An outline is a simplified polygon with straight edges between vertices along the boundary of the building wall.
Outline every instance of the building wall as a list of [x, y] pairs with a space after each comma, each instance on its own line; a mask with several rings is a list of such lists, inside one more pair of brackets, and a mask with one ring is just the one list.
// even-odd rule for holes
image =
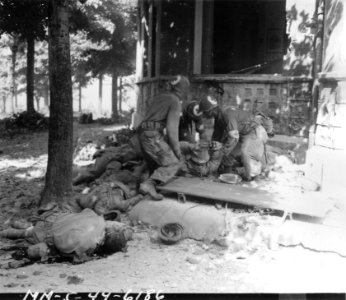
[[[186, 0], [164, 0], [161, 7], [161, 26], [154, 26], [161, 29], [161, 34], [156, 33], [156, 37], [160, 36], [160, 49], [157, 54], [160, 62], [160, 73], [153, 78], [139, 78], [137, 111], [140, 115], [144, 115], [152, 97], [158, 90], [158, 82], [161, 75], [174, 75], [178, 73], [188, 75], [192, 83], [190, 99], [201, 99], [202, 94], [206, 92], [205, 80], [210, 80], [219, 83], [225, 90], [224, 96], [219, 99], [221, 105], [236, 105], [249, 98], [257, 108], [274, 119], [276, 133], [292, 135], [306, 136], [311, 122], [311, 109], [312, 71], [314, 54], [313, 47], [314, 37], [310, 29], [305, 26], [307, 21], [313, 17], [315, 9], [315, 0], [286, 0], [286, 31], [288, 38], [287, 50], [283, 57], [283, 69], [281, 74], [274, 74], [270, 76], [254, 74], [245, 75], [223, 76], [210, 74], [200, 75], [192, 75], [194, 57], [191, 55], [197, 53], [193, 47], [194, 31], [194, 2]], [[268, 17], [268, 28], [275, 28], [275, 18]], [[265, 34], [262, 39], [266, 40]]]
[[319, 79], [319, 90], [318, 113], [315, 133], [314, 146], [308, 151], [307, 158], [307, 176], [321, 184], [322, 189], [329, 191], [338, 191], [341, 186], [346, 187], [346, 176], [342, 173], [346, 168], [346, 64], [346, 27], [345, 2], [342, 0], [325, 0], [325, 7], [323, 53], [322, 72], [318, 75]]

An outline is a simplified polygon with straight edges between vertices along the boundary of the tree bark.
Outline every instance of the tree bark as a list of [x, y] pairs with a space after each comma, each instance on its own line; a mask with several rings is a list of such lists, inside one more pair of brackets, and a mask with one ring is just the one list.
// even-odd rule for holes
[[79, 108], [79, 112], [83, 111], [82, 110], [82, 87], [80, 81], [78, 84], [78, 98]]
[[103, 94], [103, 74], [100, 74], [99, 77], [99, 98], [98, 96], [99, 103], [98, 101], [99, 109], [99, 114], [101, 118], [102, 116], [102, 110]]
[[118, 75], [116, 71], [113, 71], [112, 78], [112, 116], [113, 118], [117, 118], [118, 116], [118, 99], [117, 94], [118, 86], [117, 81]]
[[36, 110], [39, 111], [40, 111], [40, 97], [36, 96], [35, 98], [36, 102]]
[[15, 81], [14, 92], [14, 98], [15, 100], [14, 103], [15, 101], [14, 108], [16, 112], [18, 109], [18, 88], [16, 83]]
[[119, 80], [119, 101], [118, 99], [119, 105], [118, 104], [119, 109], [119, 113], [123, 112], [122, 111], [122, 99], [123, 101], [122, 96], [123, 96], [122, 91], [123, 87], [122, 82], [122, 78], [120, 75]]
[[27, 72], [26, 76], [27, 84], [26, 88], [27, 94], [27, 111], [31, 112], [35, 110], [34, 107], [34, 62], [35, 42], [34, 37], [32, 34], [28, 34], [27, 39]]
[[17, 103], [17, 94], [16, 77], [16, 73], [15, 75], [16, 69], [16, 62], [18, 47], [18, 41], [16, 37], [13, 37], [13, 44], [11, 48], [11, 76], [11, 99], [12, 103], [11, 104], [13, 113], [15, 112], [18, 106]]
[[72, 189], [72, 169], [73, 147], [73, 106], [70, 55], [69, 32], [69, 0], [49, 0], [49, 66], [50, 88], [50, 116], [49, 127], [48, 150], [48, 163], [45, 181], [45, 186], [41, 195], [40, 204], [41, 208], [46, 208], [55, 203], [62, 207], [70, 197]]
[[3, 98], [3, 113], [6, 113], [6, 97], [4, 94], [2, 98]]
[[49, 87], [46, 88], [45, 86], [44, 91], [44, 104], [48, 109], [49, 107]]

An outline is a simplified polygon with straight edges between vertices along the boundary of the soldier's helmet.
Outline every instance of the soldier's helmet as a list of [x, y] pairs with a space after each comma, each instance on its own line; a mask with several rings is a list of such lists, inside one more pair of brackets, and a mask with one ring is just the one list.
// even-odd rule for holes
[[218, 102], [217, 101], [214, 97], [210, 95], [205, 95], [200, 102], [199, 107], [199, 111], [202, 112], [207, 112], [218, 106]]
[[199, 103], [196, 101], [191, 101], [186, 107], [186, 112], [189, 117], [194, 120], [197, 119], [199, 119], [202, 115], [202, 113], [199, 108]]
[[190, 84], [190, 83], [187, 77], [179, 75], [177, 75], [174, 79], [169, 82], [170, 85], [173, 92], [177, 94], [178, 96], [179, 97], [185, 100], [187, 97], [188, 92]]

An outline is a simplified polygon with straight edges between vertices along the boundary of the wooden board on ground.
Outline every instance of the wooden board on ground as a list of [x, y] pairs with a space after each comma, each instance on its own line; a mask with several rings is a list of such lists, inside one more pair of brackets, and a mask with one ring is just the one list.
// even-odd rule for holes
[[331, 208], [332, 204], [318, 194], [318, 192], [304, 194], [300, 193], [290, 194], [264, 190], [257, 188], [247, 187], [222, 183], [214, 182], [197, 178], [191, 178], [179, 177], [164, 185], [157, 187], [160, 192], [166, 192], [181, 193], [187, 195], [230, 203], [234, 203], [254, 207], [265, 208], [315, 217], [323, 218]]

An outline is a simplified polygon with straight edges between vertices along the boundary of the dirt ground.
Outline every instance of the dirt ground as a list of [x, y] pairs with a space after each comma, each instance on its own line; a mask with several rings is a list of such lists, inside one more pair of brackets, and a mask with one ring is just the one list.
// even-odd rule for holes
[[[193, 240], [185, 240], [175, 245], [169, 246], [161, 244], [152, 239], [155, 230], [139, 224], [135, 229], [134, 238], [130, 243], [127, 251], [78, 265], [66, 263], [43, 264], [38, 263], [18, 269], [6, 270], [0, 269], [0, 292], [49, 291], [69, 292], [102, 291], [126, 292], [130, 290], [136, 292], [152, 289], [163, 293], [170, 292], [215, 293], [236, 292], [282, 292], [296, 293], [313, 292], [346, 292], [344, 280], [346, 273], [346, 259], [335, 253], [323, 253], [298, 247], [281, 247], [270, 250], [265, 244], [254, 253], [242, 252], [231, 253], [228, 248]], [[0, 228], [12, 218], [30, 216], [36, 208], [35, 203], [44, 184], [44, 176], [47, 159], [47, 133], [36, 133], [18, 136], [10, 140], [0, 140], [0, 199]], [[75, 125], [75, 136], [85, 140], [94, 140], [99, 137], [108, 135], [117, 128], [113, 126], [85, 125]], [[285, 173], [273, 173], [270, 181], [265, 183], [268, 188], [283, 187], [289, 190], [297, 189], [295, 181], [301, 172], [298, 168]], [[242, 214], [254, 213], [243, 209]], [[5, 257], [0, 255], [0, 263]]]

